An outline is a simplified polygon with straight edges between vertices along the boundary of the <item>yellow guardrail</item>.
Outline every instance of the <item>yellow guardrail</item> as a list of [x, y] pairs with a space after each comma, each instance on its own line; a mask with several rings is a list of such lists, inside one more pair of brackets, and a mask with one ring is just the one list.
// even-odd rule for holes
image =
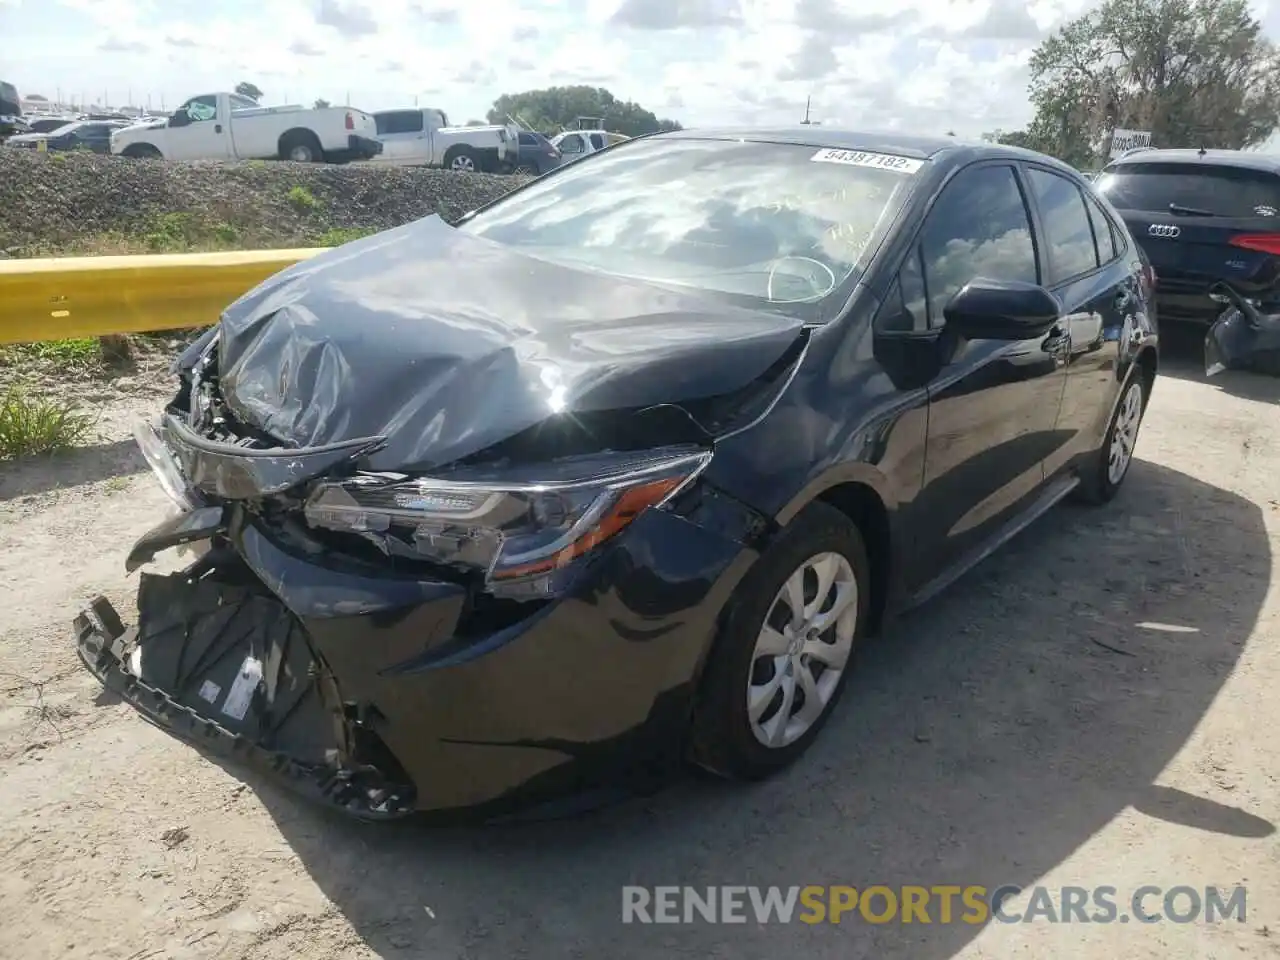
[[328, 248], [166, 255], [0, 260], [0, 344], [41, 341], [203, 326], [214, 323], [226, 306], [270, 276], [295, 263], [323, 252]]

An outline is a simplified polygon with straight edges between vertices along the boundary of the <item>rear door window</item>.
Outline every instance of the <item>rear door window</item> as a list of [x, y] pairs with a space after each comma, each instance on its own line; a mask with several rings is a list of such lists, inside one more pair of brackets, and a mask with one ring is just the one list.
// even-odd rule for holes
[[1060, 283], [1093, 270], [1099, 265], [1090, 219], [1079, 187], [1071, 180], [1043, 169], [1030, 168], [1028, 172], [1030, 185], [1040, 212], [1045, 244], [1050, 264], [1049, 285]]
[[1153, 162], [1125, 164], [1111, 169], [1099, 178], [1098, 187], [1117, 209], [1168, 213], [1172, 204], [1220, 217], [1243, 219], [1280, 216], [1280, 176], [1261, 171], [1233, 167]]
[[606, 145], [604, 137], [600, 134], [592, 133], [589, 137], [592, 147], [596, 150], [603, 150]]
[[1086, 205], [1096, 241], [1100, 263], [1105, 264], [1116, 258], [1120, 254], [1115, 242], [1114, 227], [1095, 199], [1086, 194]]
[[378, 136], [423, 132], [423, 111], [416, 110], [384, 111], [375, 115], [376, 132]]

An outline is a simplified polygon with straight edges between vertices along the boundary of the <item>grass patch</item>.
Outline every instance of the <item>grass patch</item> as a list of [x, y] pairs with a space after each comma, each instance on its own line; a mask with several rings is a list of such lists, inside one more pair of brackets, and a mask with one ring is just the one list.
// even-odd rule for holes
[[288, 191], [287, 200], [294, 209], [300, 212], [310, 212], [320, 205], [319, 201], [306, 186], [296, 185]]
[[369, 228], [331, 228], [318, 236], [315, 241], [318, 247], [336, 247], [375, 234], [376, 230]]
[[143, 243], [150, 252], [163, 253], [191, 252], [207, 250], [233, 249], [241, 238], [239, 230], [232, 224], [186, 212], [171, 212], [159, 216], [142, 235]]
[[77, 445], [85, 439], [93, 425], [92, 418], [79, 410], [74, 403], [33, 396], [17, 386], [8, 389], [0, 398], [0, 458], [16, 458], [30, 455], [55, 453]]
[[10, 349], [27, 356], [52, 361], [64, 366], [75, 367], [97, 364], [102, 358], [98, 339], [86, 337], [71, 339], [39, 342], [17, 346]]

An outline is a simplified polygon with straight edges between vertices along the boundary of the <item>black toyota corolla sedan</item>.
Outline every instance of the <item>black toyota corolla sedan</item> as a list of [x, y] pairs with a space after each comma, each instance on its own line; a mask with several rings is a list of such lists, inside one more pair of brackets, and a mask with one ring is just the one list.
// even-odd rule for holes
[[287, 269], [234, 303], [176, 362], [177, 395], [137, 440], [177, 511], [133, 545], [125, 566], [132, 571], [182, 543], [196, 555], [179, 574], [142, 573], [132, 627], [102, 598], [76, 619], [77, 644], [88, 667], [151, 718], [185, 737], [270, 771], [312, 797], [371, 820], [418, 812], [542, 816], [654, 787], [685, 760], [732, 778], [764, 778], [804, 753], [836, 707], [860, 642], [894, 613], [933, 594], [1067, 495], [1104, 503], [1123, 483], [1158, 366], [1151, 271], [1117, 214], [1073, 169], [1041, 155], [995, 145], [805, 129], [679, 132], [637, 139], [546, 175], [449, 226], [434, 216], [343, 246]]

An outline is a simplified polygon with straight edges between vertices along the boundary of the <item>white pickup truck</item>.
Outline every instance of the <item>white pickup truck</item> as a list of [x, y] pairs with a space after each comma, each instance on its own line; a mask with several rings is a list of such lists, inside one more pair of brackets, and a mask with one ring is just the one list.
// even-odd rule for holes
[[308, 109], [300, 106], [262, 107], [252, 100], [234, 93], [221, 92], [192, 97], [166, 119], [130, 126], [116, 132], [111, 139], [111, 153], [125, 157], [179, 160], [228, 159], [278, 159], [302, 162], [343, 162], [374, 157], [383, 151], [372, 115], [347, 107]]
[[464, 127], [451, 127], [444, 112], [432, 107], [382, 111], [374, 114], [378, 138], [383, 144], [383, 152], [373, 159], [373, 163], [400, 166], [431, 166], [466, 172], [480, 171], [505, 172], [514, 169], [518, 162], [518, 130], [513, 126], [492, 125]]

